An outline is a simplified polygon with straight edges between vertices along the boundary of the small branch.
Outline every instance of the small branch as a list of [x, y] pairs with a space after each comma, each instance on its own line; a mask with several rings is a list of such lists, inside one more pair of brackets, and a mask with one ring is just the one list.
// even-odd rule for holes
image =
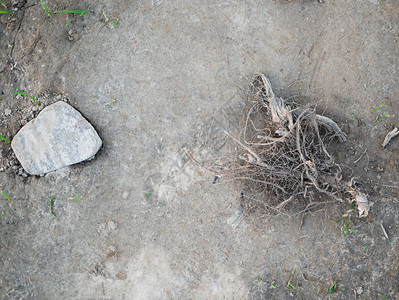
[[365, 153], [366, 155], [367, 149], [365, 149], [365, 150], [360, 156], [357, 160], [354, 161], [354, 164], [358, 163], [360, 160], [364, 155]]
[[383, 223], [380, 224], [380, 225], [382, 229], [384, 235], [387, 240], [387, 241], [391, 241], [390, 240], [386, 231], [383, 225]]

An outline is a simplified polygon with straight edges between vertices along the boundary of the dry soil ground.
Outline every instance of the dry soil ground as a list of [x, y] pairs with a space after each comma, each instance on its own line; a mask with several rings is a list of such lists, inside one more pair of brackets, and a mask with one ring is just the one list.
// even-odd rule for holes
[[[64, 0], [44, 1], [49, 10], [90, 9], [84, 16], [70, 14], [68, 27], [65, 14], [47, 15], [38, 0], [2, 0], [8, 9], [18, 8], [13, 16], [0, 16], [0, 134], [10, 139], [35, 114], [33, 101], [25, 97], [18, 98], [11, 93], [17, 89], [34, 95], [46, 105], [62, 95], [94, 125], [105, 143], [95, 160], [39, 177], [23, 177], [10, 167], [10, 145], [1, 140], [0, 188], [12, 198], [12, 204], [3, 196], [0, 205], [0, 246], [0, 299], [328, 299], [329, 289], [336, 280], [336, 290], [332, 299], [399, 299], [398, 183], [399, 141], [394, 139], [385, 151], [381, 146], [384, 136], [398, 120], [399, 112], [399, 4], [398, 0], [248, 1], [129, 0], [101, 1]], [[345, 171], [361, 178], [373, 204], [369, 218], [350, 220], [348, 227], [359, 230], [341, 236], [342, 214], [350, 204], [330, 205], [327, 210], [307, 214], [300, 229], [300, 217], [269, 216], [247, 215], [238, 223], [235, 219], [241, 209], [241, 185], [233, 182], [212, 183], [214, 176], [196, 165], [181, 148], [184, 144], [199, 160], [206, 161], [228, 154], [232, 143], [220, 134], [222, 127], [237, 135], [240, 129], [248, 80], [255, 72], [263, 72], [269, 77], [277, 95], [287, 98], [295, 96], [299, 103], [318, 103], [318, 110], [338, 121], [354, 144], [336, 145], [333, 153], [346, 167]], [[54, 211], [60, 220], [54, 219], [49, 211], [50, 195], [55, 195]], [[292, 283], [297, 289], [285, 287], [294, 269]], [[383, 104], [387, 105], [373, 114], [369, 111]], [[368, 153], [355, 165], [364, 148]], [[381, 225], [386, 229], [390, 241], [384, 238]], [[380, 113], [392, 116], [376, 119]]]

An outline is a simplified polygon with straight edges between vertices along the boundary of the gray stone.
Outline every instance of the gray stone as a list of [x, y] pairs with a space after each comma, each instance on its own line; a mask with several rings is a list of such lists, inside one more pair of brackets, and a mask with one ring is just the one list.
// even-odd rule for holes
[[26, 172], [32, 175], [37, 175], [48, 172], [86, 160], [96, 154], [102, 145], [102, 141], [90, 123], [76, 110], [71, 106], [63, 101], [59, 101], [43, 109], [37, 117], [25, 125], [14, 137], [11, 144], [13, 150], [17, 158]]
[[12, 111], [10, 110], [12, 109], [7, 108], [7, 110], [6, 108], [4, 112], [5, 116], [6, 116], [10, 115]]

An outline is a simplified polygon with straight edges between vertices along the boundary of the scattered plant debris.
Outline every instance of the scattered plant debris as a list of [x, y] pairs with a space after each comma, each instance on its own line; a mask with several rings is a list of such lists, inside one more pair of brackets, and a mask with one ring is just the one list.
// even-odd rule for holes
[[357, 202], [359, 216], [367, 216], [369, 209], [367, 195], [360, 191], [360, 186], [353, 178], [348, 182], [343, 180], [341, 168], [327, 150], [325, 141], [337, 138], [341, 143], [347, 140], [346, 135], [334, 121], [327, 117], [317, 114], [313, 107], [291, 107], [293, 104], [275, 96], [269, 80], [264, 74], [258, 74], [253, 79], [249, 91], [250, 106], [246, 115], [242, 139], [240, 140], [225, 131], [228, 136], [233, 139], [238, 147], [237, 153], [234, 159], [222, 165], [216, 174], [220, 177], [224, 175], [235, 180], [244, 181], [250, 191], [254, 193], [252, 197], [248, 196], [247, 207], [259, 207], [279, 213], [293, 209], [296, 213], [304, 213], [327, 202], [343, 201], [348, 194], [351, 202]]

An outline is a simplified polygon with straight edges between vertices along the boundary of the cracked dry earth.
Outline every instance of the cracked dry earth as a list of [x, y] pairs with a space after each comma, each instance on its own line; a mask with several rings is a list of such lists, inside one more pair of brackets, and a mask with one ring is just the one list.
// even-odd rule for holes
[[[70, 14], [68, 27], [65, 14], [46, 15], [39, 0], [3, 1], [8, 11], [14, 10], [14, 14], [1, 14], [0, 22], [0, 134], [10, 139], [44, 107], [64, 98], [89, 120], [103, 140], [103, 147], [93, 160], [39, 176], [27, 176], [14, 158], [9, 144], [0, 140], [0, 187], [14, 202], [0, 198], [0, 241], [0, 299], [329, 299], [391, 299], [399, 298], [398, 182], [399, 142], [394, 138], [384, 150], [381, 145], [385, 136], [398, 122], [399, 78], [398, 74], [399, 4], [396, 0], [250, 1], [124, 0], [106, 1], [56, 0], [43, 2], [50, 11], [70, 9], [90, 10], [86, 15]], [[350, 143], [329, 145], [338, 162], [344, 165], [346, 174], [360, 177], [373, 205], [367, 218], [350, 218], [348, 226], [358, 231], [342, 235], [343, 213], [349, 209], [349, 203], [336, 204], [306, 215], [301, 226], [301, 218], [243, 213], [240, 195], [244, 188], [240, 183], [222, 181], [212, 184], [214, 176], [193, 162], [181, 146], [186, 147], [199, 161], [206, 162], [228, 155], [235, 145], [222, 133], [222, 128], [239, 137], [244, 112], [248, 80], [256, 72], [266, 73], [277, 96], [303, 103], [317, 103], [317, 110], [336, 121], [348, 135]], [[41, 100], [42, 106], [36, 110], [33, 99], [15, 95], [12, 91], [24, 91]], [[55, 196], [53, 209], [59, 220], [54, 219], [49, 210], [51, 194]], [[293, 270], [292, 285], [299, 288], [286, 287]], [[381, 105], [386, 105], [376, 113], [369, 112]], [[336, 292], [328, 294], [336, 281]], [[368, 153], [355, 164], [364, 150]]]

